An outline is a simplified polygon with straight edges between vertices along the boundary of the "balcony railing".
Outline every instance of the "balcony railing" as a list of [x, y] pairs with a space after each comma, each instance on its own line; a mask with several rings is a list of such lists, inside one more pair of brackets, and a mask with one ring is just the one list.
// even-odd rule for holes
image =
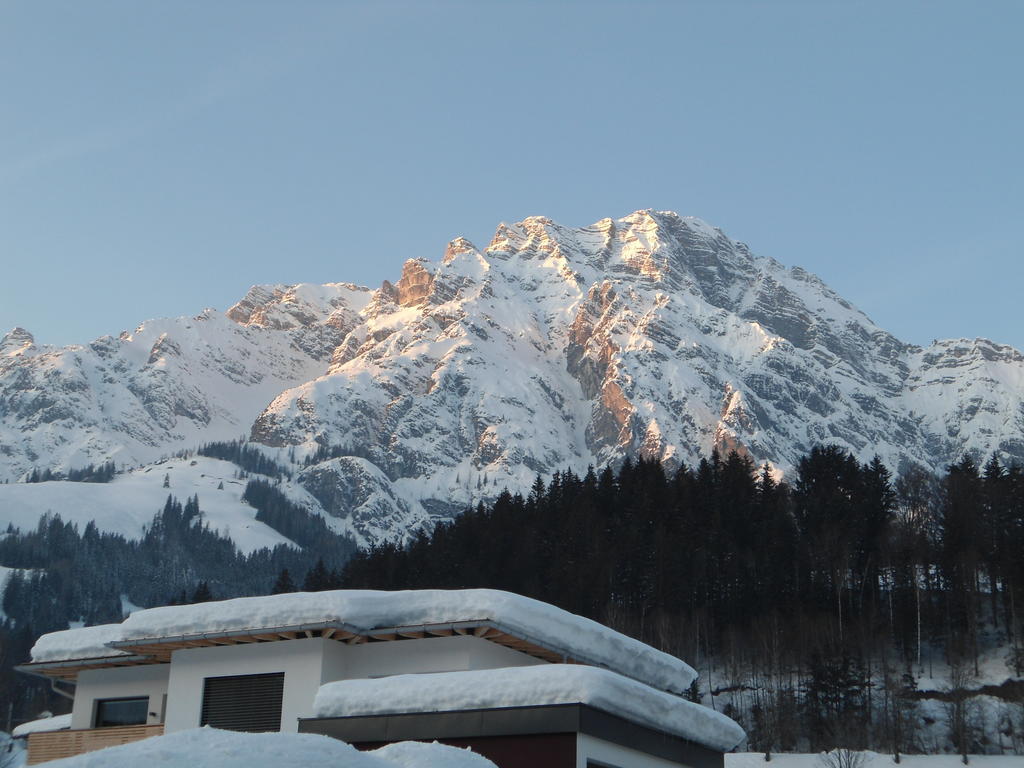
[[60, 758], [64, 758], [107, 747], [125, 744], [163, 734], [164, 726], [160, 724], [68, 730], [32, 733], [28, 735], [28, 747], [27, 764], [32, 765]]

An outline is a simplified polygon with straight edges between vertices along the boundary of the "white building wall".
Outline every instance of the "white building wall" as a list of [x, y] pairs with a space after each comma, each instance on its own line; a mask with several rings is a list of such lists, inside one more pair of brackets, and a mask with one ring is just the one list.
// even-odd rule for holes
[[207, 677], [284, 672], [281, 732], [297, 732], [298, 718], [311, 716], [314, 697], [321, 682], [324, 645], [333, 641], [315, 638], [265, 643], [194, 648], [175, 651], [172, 656], [168, 688], [168, 704], [164, 732], [171, 732], [199, 726], [204, 682]]
[[169, 664], [154, 664], [149, 665], [85, 670], [78, 675], [72, 712], [71, 729], [84, 729], [94, 727], [95, 700], [148, 696], [149, 702], [147, 724], [161, 723], [164, 695], [168, 692]]
[[476, 637], [464, 637], [463, 639], [470, 641], [470, 660], [468, 669], [487, 669], [544, 664], [550, 663], [516, 650]]
[[582, 733], [577, 733], [576, 768], [587, 768], [588, 762], [593, 762], [609, 768], [680, 768], [680, 764], [602, 740]]
[[[310, 638], [274, 642], [188, 648], [173, 652], [170, 664], [83, 671], [80, 675], [73, 712], [72, 728], [92, 728], [95, 699], [149, 695], [150, 723], [164, 722], [167, 733], [199, 726], [205, 677], [284, 672], [281, 731], [296, 732], [298, 718], [311, 717], [314, 699], [320, 684], [334, 680], [379, 677], [402, 674], [457, 671], [538, 664], [547, 662], [473, 636], [455, 636], [349, 645], [339, 641]], [[162, 711], [165, 693], [168, 711]]]
[[458, 671], [546, 663], [528, 655], [473, 636], [451, 636], [349, 645], [334, 642], [335, 648], [329, 648], [325, 656], [323, 681], [380, 677], [401, 674]]

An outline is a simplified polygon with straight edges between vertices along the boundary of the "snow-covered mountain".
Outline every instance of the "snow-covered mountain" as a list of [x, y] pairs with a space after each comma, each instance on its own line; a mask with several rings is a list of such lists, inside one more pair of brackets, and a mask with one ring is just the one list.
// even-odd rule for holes
[[118, 338], [104, 336], [87, 345], [58, 348], [36, 346], [30, 333], [18, 327], [0, 339], [0, 478], [16, 478], [32, 467], [71, 468], [105, 458], [132, 465], [152, 461], [171, 451], [205, 441], [231, 439], [246, 433], [262, 408], [282, 390], [322, 374], [334, 348], [357, 322], [358, 314], [370, 298], [369, 290], [333, 283], [325, 286], [257, 287], [226, 314], [209, 309], [195, 317], [149, 321]]
[[598, 466], [640, 453], [672, 463], [696, 461], [713, 447], [736, 448], [786, 471], [815, 444], [836, 443], [866, 461], [877, 453], [892, 469], [913, 462], [935, 470], [969, 452], [1024, 461], [1024, 358], [1017, 350], [983, 340], [939, 341], [926, 349], [902, 343], [810, 274], [757, 255], [701, 220], [644, 210], [622, 219], [571, 229], [539, 216], [500, 226], [486, 249], [457, 238], [439, 261], [409, 260], [399, 280], [372, 291], [345, 284], [257, 287], [226, 313], [208, 310], [196, 318], [152, 321], [118, 339], [104, 337], [85, 347], [41, 348], [20, 328], [0, 341], [0, 476], [15, 480], [34, 467], [64, 469], [113, 457], [118, 463], [144, 464], [180, 449], [245, 434], [283, 462], [330, 456], [298, 471], [292, 482], [304, 503], [334, 517], [362, 543], [404, 535], [424, 522], [561, 468]]

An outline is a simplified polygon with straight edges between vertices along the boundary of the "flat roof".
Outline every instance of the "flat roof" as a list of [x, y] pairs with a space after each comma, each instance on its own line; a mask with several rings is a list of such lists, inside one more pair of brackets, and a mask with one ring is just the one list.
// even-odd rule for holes
[[553, 734], [583, 734], [694, 768], [724, 768], [723, 752], [684, 738], [611, 714], [589, 705], [576, 703], [455, 711], [340, 717], [299, 718], [298, 732], [327, 735], [364, 748], [393, 742], [422, 740], [439, 741], [485, 739]]
[[470, 634], [550, 662], [573, 663], [607, 668], [661, 690], [682, 694], [696, 677], [696, 672], [681, 660], [591, 620], [570, 613], [543, 602], [499, 590], [475, 589], [471, 590], [417, 590], [403, 591], [345, 590], [252, 597], [188, 605], [153, 608], [134, 612], [121, 623], [44, 634], [32, 648], [32, 661], [18, 668], [23, 671], [69, 680], [75, 678], [81, 669], [168, 662], [173, 651], [185, 648], [319, 638], [354, 644]]
[[689, 740], [718, 751], [732, 750], [744, 737], [744, 730], [730, 718], [709, 708], [606, 669], [591, 666], [552, 664], [456, 671], [393, 675], [385, 677], [336, 680], [320, 685], [312, 711], [320, 718], [336, 718], [504, 710], [551, 705], [584, 704], [656, 730]]

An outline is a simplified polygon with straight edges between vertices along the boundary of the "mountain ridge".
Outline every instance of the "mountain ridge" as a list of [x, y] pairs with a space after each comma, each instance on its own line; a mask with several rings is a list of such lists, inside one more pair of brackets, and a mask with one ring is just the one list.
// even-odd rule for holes
[[839, 444], [864, 461], [877, 454], [895, 470], [915, 465], [935, 472], [966, 453], [1024, 462], [1024, 356], [1014, 348], [984, 339], [952, 339], [921, 347], [899, 341], [810, 272], [761, 256], [700, 219], [648, 210], [574, 229], [540, 216], [500, 225], [484, 250], [463, 237], [452, 239], [439, 260], [409, 259], [398, 280], [374, 290], [345, 283], [256, 286], [224, 313], [208, 310], [194, 318], [148, 321], [133, 333], [62, 349], [37, 346], [21, 328], [0, 341], [0, 473], [12, 481], [50, 457], [55, 470], [109, 459], [136, 465], [206, 441], [233, 438], [243, 433], [270, 453], [305, 461], [328, 448], [331, 456], [300, 472], [325, 514], [347, 519], [361, 544], [399, 537], [505, 488], [526, 489], [537, 474], [616, 462], [641, 453], [672, 465], [695, 462], [713, 448], [740, 450], [785, 472], [815, 444]]

